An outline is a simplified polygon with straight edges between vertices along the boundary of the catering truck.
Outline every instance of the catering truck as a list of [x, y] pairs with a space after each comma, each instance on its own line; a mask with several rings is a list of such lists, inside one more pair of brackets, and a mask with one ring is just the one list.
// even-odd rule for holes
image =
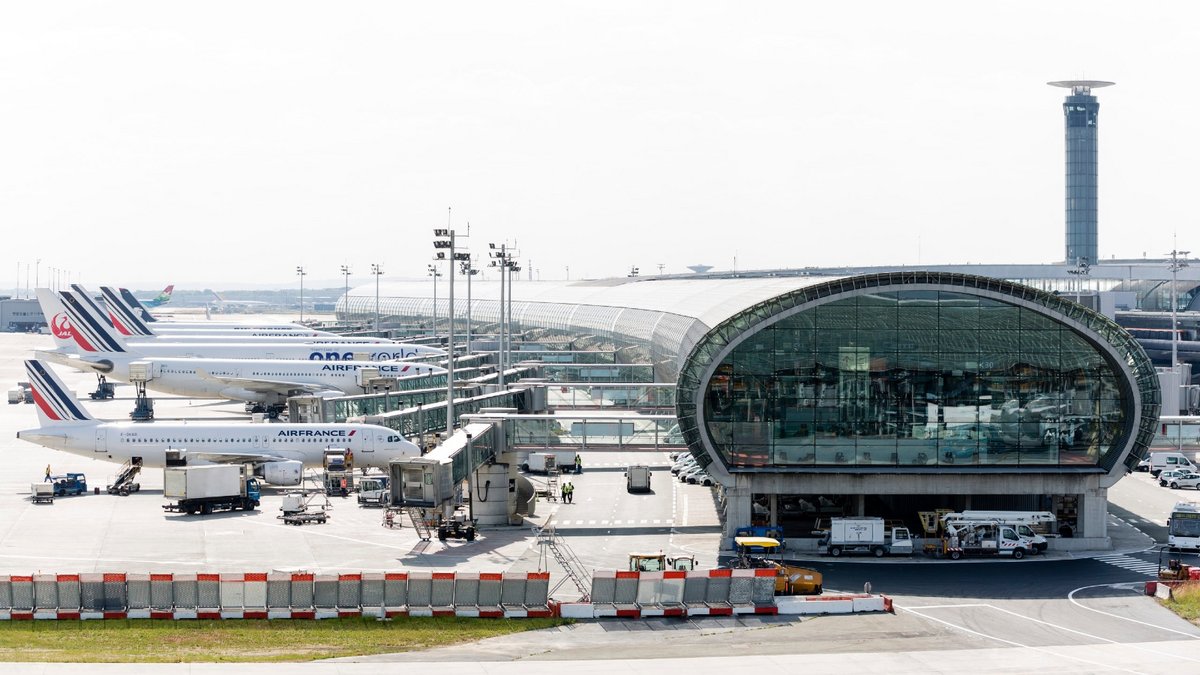
[[248, 466], [228, 464], [165, 467], [163, 496], [177, 501], [162, 505], [165, 511], [204, 515], [221, 510], [252, 510], [259, 506], [260, 492], [258, 481], [254, 479]]
[[830, 529], [822, 543], [821, 551], [837, 558], [843, 553], [865, 553], [880, 557], [886, 555], [912, 555], [913, 549], [911, 534], [906, 527], [890, 526], [883, 518], [863, 517], [852, 517], [840, 518], [831, 518]]

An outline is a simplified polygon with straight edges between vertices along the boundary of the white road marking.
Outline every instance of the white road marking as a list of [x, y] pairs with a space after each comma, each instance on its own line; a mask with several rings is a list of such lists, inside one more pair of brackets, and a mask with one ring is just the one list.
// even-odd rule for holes
[[[895, 608], [910, 612], [928, 620], [936, 622], [960, 631], [1013, 646], [1027, 648], [1084, 663], [1108, 670], [1120, 670], [1126, 672], [1136, 673], [1137, 671], [1119, 668], [1106, 664], [1059, 653], [1047, 648], [1036, 647], [976, 631], [935, 617], [929, 616], [913, 609], [898, 606]], [[975, 607], [995, 608], [991, 605], [983, 604], [977, 605], [962, 605], [957, 607]], [[1097, 638], [1109, 642], [1114, 642], [1101, 638]]]
[[1157, 629], [1197, 639], [1195, 635], [1174, 629], [1149, 623], [1086, 606], [1075, 600], [1075, 594], [1080, 591], [1092, 588], [1120, 588], [1129, 587], [1125, 584], [1104, 584], [1081, 587], [1073, 590], [1067, 596], [1070, 602], [1080, 608], [1107, 616], [1113, 617], [1148, 627]]

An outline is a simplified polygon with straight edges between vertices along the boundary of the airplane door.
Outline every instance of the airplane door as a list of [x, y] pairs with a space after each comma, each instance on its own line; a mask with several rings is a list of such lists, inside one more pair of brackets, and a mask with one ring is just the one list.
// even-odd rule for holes
[[96, 428], [96, 437], [95, 452], [100, 453], [107, 453], [107, 430], [102, 428]]
[[377, 443], [374, 432], [369, 432], [363, 435], [363, 452], [368, 453], [368, 456], [372, 456], [377, 444], [381, 447], [383, 446], [382, 440], [385, 440], [381, 437]]

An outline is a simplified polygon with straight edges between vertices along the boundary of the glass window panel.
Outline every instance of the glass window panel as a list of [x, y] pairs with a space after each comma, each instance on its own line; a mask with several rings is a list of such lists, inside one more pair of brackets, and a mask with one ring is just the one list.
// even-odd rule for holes
[[981, 331], [1017, 331], [1020, 326], [1020, 313], [1018, 307], [983, 298], [980, 302], [979, 315], [979, 323]]

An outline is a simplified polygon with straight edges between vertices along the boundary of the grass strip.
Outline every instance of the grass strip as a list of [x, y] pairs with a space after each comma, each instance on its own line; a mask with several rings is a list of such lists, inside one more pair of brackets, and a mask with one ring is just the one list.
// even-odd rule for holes
[[1200, 624], [1200, 584], [1189, 582], [1173, 588], [1172, 599], [1163, 601], [1163, 605], [1184, 619], [1194, 624]]
[[450, 617], [399, 617], [386, 622], [368, 618], [348, 618], [313, 621], [299, 620], [162, 621], [144, 620], [0, 622], [0, 662], [78, 662], [167, 663], [190, 662], [288, 662], [409, 651], [472, 642], [491, 637], [564, 625], [570, 621], [561, 619], [485, 619]]

